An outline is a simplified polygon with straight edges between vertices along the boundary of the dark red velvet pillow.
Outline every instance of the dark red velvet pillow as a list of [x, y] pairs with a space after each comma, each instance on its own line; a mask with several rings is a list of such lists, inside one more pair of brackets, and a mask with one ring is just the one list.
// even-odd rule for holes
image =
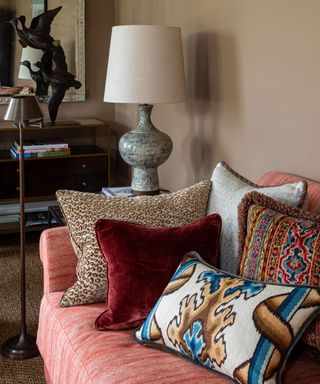
[[98, 330], [111, 329], [115, 330], [136, 327], [142, 323], [170, 280], [185, 254], [190, 251], [197, 251], [203, 259], [214, 266], [218, 266], [219, 254], [219, 243], [221, 228], [221, 218], [217, 213], [204, 217], [193, 223], [180, 227], [167, 228], [151, 227], [126, 222], [107, 219], [98, 220], [95, 227], [98, 243], [107, 263], [108, 285], [106, 298], [107, 308], [96, 320], [95, 325]]

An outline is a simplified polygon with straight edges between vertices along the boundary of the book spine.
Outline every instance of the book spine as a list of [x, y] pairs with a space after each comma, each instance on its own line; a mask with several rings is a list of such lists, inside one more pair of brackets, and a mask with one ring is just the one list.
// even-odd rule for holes
[[63, 150], [59, 151], [55, 151], [39, 152], [37, 155], [37, 157], [52, 157], [67, 156], [71, 154], [71, 152], [70, 150], [66, 151], [62, 151]]
[[[25, 150], [32, 150], [37, 149], [35, 150], [44, 149], [50, 150], [51, 149], [66, 148], [70, 147], [68, 143], [49, 143], [47, 144], [35, 144], [29, 145], [27, 144], [23, 146]], [[19, 145], [16, 140], [14, 143], [15, 148], [18, 150], [20, 150], [20, 145]]]
[[132, 192], [131, 187], [103, 187], [101, 191], [102, 194], [106, 196], [120, 196], [125, 197], [132, 196]]
[[[57, 148], [39, 149], [33, 149], [27, 150], [29, 149], [24, 149], [24, 153], [37, 153], [54, 152], [69, 151], [70, 153], [71, 149], [72, 148], [66, 147], [68, 148]], [[14, 148], [14, 149], [16, 153], [20, 153], [20, 149], [18, 149]]]
[[106, 196], [115, 196], [115, 194], [107, 188], [103, 187], [101, 191], [102, 194]]
[[[54, 151], [36, 152], [31, 153], [25, 152], [24, 153], [24, 159], [33, 158], [52, 157], [67, 156], [71, 154], [71, 151], [69, 150], [64, 150], [66, 151], [60, 150], [62, 151]], [[15, 151], [13, 148], [10, 148], [10, 155], [15, 159], [19, 159], [20, 155], [20, 152]]]
[[[10, 153], [11, 157], [15, 159], [19, 159], [20, 155], [12, 148], [10, 148]], [[37, 154], [24, 153], [24, 158], [27, 159], [25, 158], [37, 157]]]

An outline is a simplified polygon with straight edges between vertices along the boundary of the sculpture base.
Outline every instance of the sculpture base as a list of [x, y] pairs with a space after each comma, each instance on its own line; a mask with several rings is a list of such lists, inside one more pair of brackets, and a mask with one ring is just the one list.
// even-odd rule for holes
[[74, 120], [56, 120], [55, 122], [47, 121], [48, 120], [44, 121], [44, 125], [46, 126], [59, 125], [79, 125], [82, 124], [78, 121]]
[[36, 344], [36, 338], [28, 334], [20, 334], [9, 339], [1, 345], [1, 355], [7, 358], [20, 360], [27, 359], [35, 357], [39, 355], [39, 351]]

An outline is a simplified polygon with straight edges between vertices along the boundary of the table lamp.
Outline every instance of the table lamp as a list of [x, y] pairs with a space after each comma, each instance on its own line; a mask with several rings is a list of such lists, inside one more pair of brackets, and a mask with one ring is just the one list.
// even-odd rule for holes
[[39, 127], [42, 127], [42, 122], [43, 114], [39, 104], [35, 96], [25, 95], [12, 96], [3, 120], [13, 121], [15, 125], [19, 128], [19, 144], [20, 148], [19, 157], [19, 192], [20, 214], [20, 260], [21, 268], [20, 272], [21, 284], [20, 291], [21, 301], [20, 334], [12, 337], [6, 341], [1, 346], [1, 354], [6, 357], [14, 359], [25, 359], [34, 357], [39, 354], [36, 344], [35, 337], [27, 333], [26, 318], [26, 298], [25, 243], [25, 218], [24, 205], [25, 201], [24, 180], [24, 161], [23, 138], [23, 131], [30, 123], [35, 124], [39, 123]]
[[122, 136], [119, 143], [119, 150], [123, 159], [132, 166], [132, 179], [131, 188], [134, 195], [145, 194], [150, 195], [159, 193], [159, 182], [157, 168], [168, 159], [172, 150], [172, 141], [168, 135], [155, 128], [151, 121], [151, 112], [154, 104], [163, 103], [176, 103], [185, 101], [186, 95], [185, 76], [180, 28], [155, 25], [129, 25], [113, 27], [111, 38], [104, 96], [104, 101], [118, 103], [139, 103], [139, 116], [136, 128]]

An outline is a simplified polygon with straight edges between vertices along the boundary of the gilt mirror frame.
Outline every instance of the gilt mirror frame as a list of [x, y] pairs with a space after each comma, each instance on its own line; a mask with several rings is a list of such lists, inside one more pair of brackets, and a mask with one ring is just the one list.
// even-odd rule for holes
[[[75, 75], [77, 80], [81, 82], [82, 86], [78, 89], [71, 88], [67, 91], [65, 96], [62, 102], [72, 102], [85, 101], [86, 88], [85, 85], [85, 0], [74, 0], [76, 9], [75, 10], [75, 55], [74, 60], [76, 64], [76, 71]], [[10, 100], [10, 96], [0, 96], [0, 104], [8, 104]], [[47, 101], [48, 97], [43, 98], [39, 98], [39, 101]], [[47, 0], [43, 3], [49, 3], [47, 7], [50, 7], [50, 0]]]

